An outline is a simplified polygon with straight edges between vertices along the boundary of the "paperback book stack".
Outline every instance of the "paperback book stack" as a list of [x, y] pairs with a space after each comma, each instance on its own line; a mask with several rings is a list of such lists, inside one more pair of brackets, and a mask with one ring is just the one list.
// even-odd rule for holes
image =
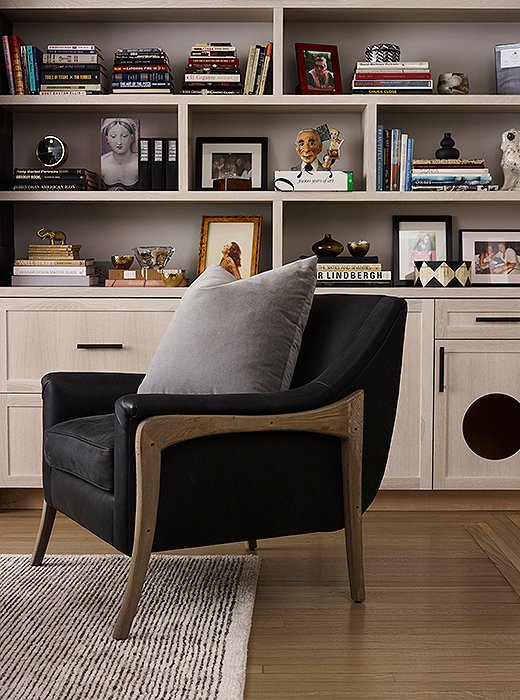
[[421, 190], [448, 191], [459, 190], [463, 191], [498, 190], [498, 184], [493, 184], [489, 169], [485, 167], [484, 159], [417, 159], [412, 161], [411, 182], [411, 189], [415, 191]]
[[36, 244], [28, 246], [28, 258], [15, 260], [13, 269], [12, 286], [94, 286], [98, 284], [98, 279], [94, 274], [94, 259], [79, 259], [80, 245], [42, 245]]
[[391, 281], [391, 271], [383, 270], [377, 256], [358, 258], [346, 256], [339, 257], [319, 257], [317, 264], [317, 286], [341, 286], [364, 285], [389, 285]]
[[92, 45], [70, 45], [54, 44], [48, 46], [43, 58], [40, 93], [49, 94], [62, 94], [66, 93], [83, 94], [106, 94], [108, 90], [108, 79], [99, 47]]
[[433, 90], [433, 82], [429, 62], [357, 62], [352, 84], [352, 93], [359, 94], [431, 94]]
[[25, 191], [77, 191], [98, 190], [97, 173], [83, 168], [73, 168], [49, 170], [47, 169], [27, 169], [15, 168], [13, 176], [13, 190]]
[[112, 70], [112, 81], [111, 85], [113, 93], [174, 93], [174, 87], [168, 54], [162, 49], [153, 47], [151, 48], [137, 48], [133, 49], [125, 48], [116, 50]]
[[400, 128], [386, 129], [380, 123], [377, 127], [376, 158], [376, 191], [408, 191], [412, 190], [411, 181], [414, 140], [409, 134], [403, 133]]
[[186, 94], [206, 94], [225, 95], [242, 94], [244, 89], [240, 74], [239, 61], [235, 46], [225, 42], [216, 43], [199, 43], [193, 45], [187, 63], [181, 93]]
[[2, 44], [9, 94], [39, 94], [40, 90], [40, 83], [42, 60], [42, 53], [40, 49], [32, 45], [25, 45], [24, 41], [17, 35], [2, 35]]
[[263, 95], [265, 91], [265, 87], [272, 51], [272, 42], [269, 42], [265, 45], [252, 45], [250, 46], [244, 80], [243, 94], [250, 94]]

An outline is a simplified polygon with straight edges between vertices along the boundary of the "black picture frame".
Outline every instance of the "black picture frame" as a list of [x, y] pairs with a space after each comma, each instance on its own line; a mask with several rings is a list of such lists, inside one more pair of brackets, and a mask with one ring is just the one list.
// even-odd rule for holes
[[[452, 217], [448, 215], [416, 216], [409, 215], [393, 215], [392, 242], [392, 280], [394, 286], [410, 286], [414, 284], [413, 261], [418, 260], [450, 260], [452, 252]], [[416, 250], [419, 245], [420, 249]]]
[[[481, 229], [459, 229], [459, 239], [461, 259], [471, 262], [471, 286], [520, 286], [520, 229], [489, 228]], [[513, 249], [517, 257], [516, 263], [517, 268], [508, 268], [507, 261], [507, 249]], [[503, 244], [504, 249], [500, 250], [499, 244]]]
[[[217, 155], [221, 159], [227, 155], [227, 160], [243, 160], [250, 154], [250, 178], [252, 182], [251, 190], [267, 190], [268, 176], [267, 160], [268, 154], [268, 137], [207, 137], [196, 137], [195, 150], [195, 169], [194, 190], [213, 190], [214, 160]], [[244, 177], [243, 173], [235, 176]]]

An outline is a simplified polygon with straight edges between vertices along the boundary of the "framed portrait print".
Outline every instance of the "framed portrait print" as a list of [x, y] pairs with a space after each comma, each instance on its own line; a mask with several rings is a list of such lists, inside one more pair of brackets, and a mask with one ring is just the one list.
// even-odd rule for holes
[[436, 261], [449, 260], [451, 256], [452, 224], [452, 216], [393, 216], [393, 284], [397, 286], [412, 285], [414, 278], [414, 261]]
[[338, 54], [337, 46], [331, 45], [295, 43], [299, 82], [299, 91], [303, 94], [342, 94], [342, 87]]
[[520, 230], [510, 229], [463, 229], [459, 230], [461, 256], [463, 260], [471, 262], [472, 285], [520, 285]]
[[196, 137], [195, 167], [195, 190], [213, 190], [213, 180], [223, 178], [245, 178], [251, 180], [251, 190], [267, 190], [267, 137]]
[[262, 225], [262, 216], [258, 215], [248, 216], [202, 216], [198, 256], [197, 275], [201, 274], [209, 265], [219, 264], [238, 279], [246, 278], [257, 274], [261, 231]]

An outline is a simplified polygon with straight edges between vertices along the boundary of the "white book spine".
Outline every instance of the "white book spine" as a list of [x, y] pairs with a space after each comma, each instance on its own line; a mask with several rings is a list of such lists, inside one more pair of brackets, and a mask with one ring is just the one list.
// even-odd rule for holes
[[329, 282], [340, 281], [358, 281], [362, 282], [381, 281], [390, 281], [392, 277], [391, 271], [364, 271], [359, 270], [355, 271], [317, 271], [317, 281]]
[[184, 80], [188, 82], [240, 82], [241, 78], [239, 73], [222, 74], [210, 73], [186, 73], [184, 76]]
[[53, 266], [23, 266], [14, 266], [13, 271], [13, 275], [21, 276], [30, 275], [42, 275], [53, 276], [57, 275], [62, 276], [85, 276], [94, 272], [93, 266], [87, 267], [82, 266], [75, 267]]

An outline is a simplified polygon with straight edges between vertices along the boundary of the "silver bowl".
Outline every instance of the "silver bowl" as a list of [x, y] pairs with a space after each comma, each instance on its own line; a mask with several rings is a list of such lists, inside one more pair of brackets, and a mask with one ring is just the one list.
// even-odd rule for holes
[[150, 245], [148, 246], [138, 246], [133, 248], [132, 250], [139, 264], [142, 269], [148, 269], [161, 270], [166, 266], [175, 250], [174, 246]]

